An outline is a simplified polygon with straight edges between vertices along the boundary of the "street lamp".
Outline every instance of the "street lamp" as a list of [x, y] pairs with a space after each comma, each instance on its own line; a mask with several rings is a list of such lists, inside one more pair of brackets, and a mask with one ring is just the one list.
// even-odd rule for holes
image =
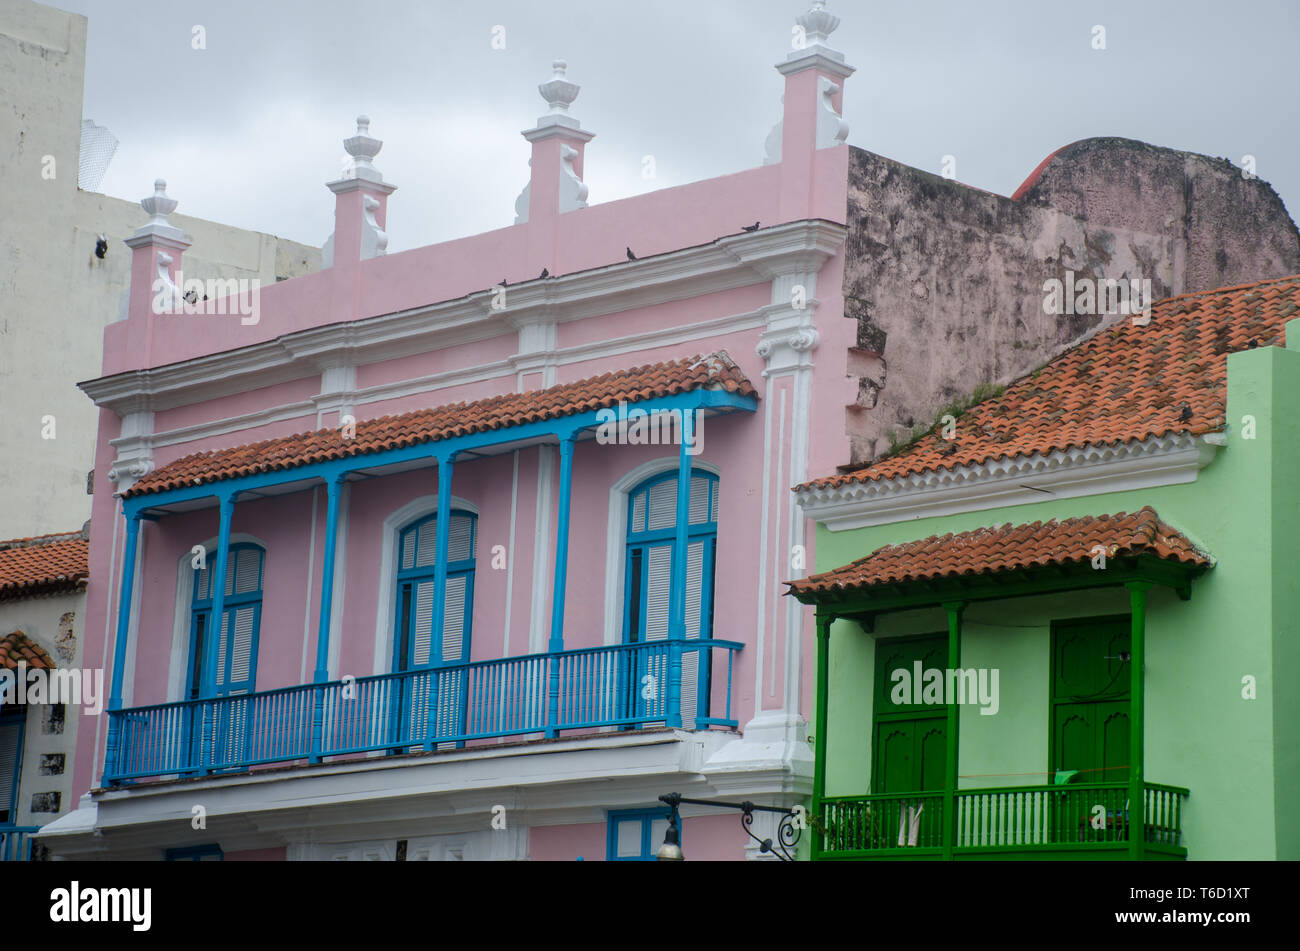
[[[664, 842], [659, 849], [656, 856], [659, 861], [684, 861], [684, 855], [680, 847], [678, 806], [683, 803], [708, 807], [736, 809], [741, 812], [741, 824], [747, 834], [759, 844], [759, 852], [772, 854], [780, 861], [794, 861], [793, 850], [800, 839], [803, 826], [801, 808], [791, 809], [758, 805], [748, 801], [737, 803], [722, 802], [683, 798], [678, 792], [662, 795], [658, 798], [670, 807], [669, 823]], [[770, 839], [759, 839], [750, 829], [756, 811], [774, 813], [783, 816], [779, 823], [776, 844]]]

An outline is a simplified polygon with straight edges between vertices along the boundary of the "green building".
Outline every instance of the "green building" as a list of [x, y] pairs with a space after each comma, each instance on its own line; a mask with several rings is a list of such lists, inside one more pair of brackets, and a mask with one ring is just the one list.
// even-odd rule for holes
[[816, 607], [818, 653], [812, 855], [814, 859], [1300, 859], [1300, 319], [1300, 276], [1163, 300], [1144, 318], [1125, 318], [896, 453], [861, 469], [801, 485], [794, 491], [816, 526], [816, 574], [791, 583], [791, 595]]

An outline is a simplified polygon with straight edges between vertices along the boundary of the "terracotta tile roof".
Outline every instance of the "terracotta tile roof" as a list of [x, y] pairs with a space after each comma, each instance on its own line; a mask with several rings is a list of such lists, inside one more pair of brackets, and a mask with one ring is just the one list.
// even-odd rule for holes
[[1198, 435], [1223, 429], [1226, 410], [1226, 353], [1283, 343], [1285, 321], [1300, 316], [1300, 275], [1244, 285], [1166, 299], [1152, 305], [1150, 323], [1138, 327], [1127, 317], [1006, 388], [1000, 396], [986, 400], [959, 417], [953, 439], [949, 441], [938, 427], [907, 448], [856, 471], [810, 481], [798, 489], [887, 480], [916, 473], [977, 464], [1013, 456], [1132, 441], [1177, 433]]
[[55, 669], [55, 665], [46, 651], [20, 631], [16, 631], [0, 639], [0, 667], [16, 669], [19, 663], [24, 663], [30, 668]]
[[723, 390], [744, 396], [756, 396], [756, 390], [725, 351], [638, 367], [538, 390], [440, 406], [357, 422], [355, 436], [345, 441], [336, 429], [319, 430], [180, 458], [141, 478], [123, 495], [128, 497], [361, 455], [544, 420], [556, 419], [589, 411], [701, 389]]
[[76, 589], [84, 585], [88, 576], [88, 542], [80, 532], [56, 535], [0, 541], [0, 600], [10, 599]]
[[787, 583], [795, 596], [865, 589], [878, 585], [992, 574], [1019, 569], [1090, 562], [1095, 545], [1105, 546], [1107, 559], [1144, 554], [1201, 568], [1212, 566], [1212, 560], [1183, 535], [1160, 520], [1152, 508], [1146, 507], [1135, 513], [1084, 517], [1016, 525], [1010, 523], [956, 534], [937, 535], [899, 545], [884, 546], [864, 558], [832, 570]]

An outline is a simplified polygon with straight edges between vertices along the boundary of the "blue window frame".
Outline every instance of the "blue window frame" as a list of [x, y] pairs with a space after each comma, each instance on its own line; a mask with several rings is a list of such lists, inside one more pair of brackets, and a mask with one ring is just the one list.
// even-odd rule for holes
[[224, 854], [218, 843], [174, 848], [165, 850], [165, 861], [224, 861]]
[[0, 827], [17, 825], [17, 817], [26, 716], [26, 706], [5, 701], [0, 703]]
[[[255, 688], [263, 589], [264, 550], [250, 542], [231, 545], [228, 552], [223, 613], [214, 669], [209, 669], [207, 645], [217, 628], [212, 618], [216, 558], [210, 554], [203, 566], [194, 570], [191, 606], [190, 641], [187, 694], [190, 699], [236, 696], [253, 693]], [[251, 744], [252, 719], [248, 714], [251, 701], [237, 700], [221, 704], [209, 712], [213, 762], [237, 763]], [[187, 706], [184, 727], [190, 748], [190, 762], [200, 761], [204, 730], [203, 717]]]
[[438, 734], [461, 733], [465, 719], [467, 681], [463, 670], [456, 669], [470, 660], [476, 554], [476, 515], [466, 511], [452, 509], [448, 531], [447, 570], [441, 641], [434, 644], [433, 610], [436, 588], [436, 513], [409, 524], [399, 533], [393, 668], [395, 672], [422, 672], [401, 681], [401, 689], [393, 694], [397, 705], [392, 721], [399, 734], [393, 738], [400, 741], [422, 732], [432, 713]]
[[213, 604], [212, 576], [215, 572], [216, 557], [208, 557], [204, 567], [195, 569], [191, 609], [190, 652], [188, 690], [190, 699], [251, 693], [255, 688], [258, 643], [262, 605], [264, 553], [259, 546], [243, 542], [229, 547], [222, 625], [215, 670], [207, 670], [205, 645], [213, 630], [212, 612]]
[[[629, 493], [625, 568], [623, 642], [638, 643], [667, 638], [672, 591], [672, 567], [676, 537], [677, 471], [668, 471], [642, 482]], [[689, 498], [686, 561], [685, 635], [687, 639], [712, 637], [719, 484], [717, 476], [707, 472], [692, 472]], [[684, 728], [693, 729], [695, 718], [709, 716], [710, 651], [686, 651], [682, 655], [681, 713]], [[647, 660], [655, 670], [637, 670], [628, 683], [634, 692], [628, 701], [643, 715], [642, 683], [647, 674], [655, 675], [657, 683], [663, 685], [661, 661]]]
[[[651, 861], [656, 859], [656, 854], [663, 841], [669, 824], [667, 806], [655, 809], [609, 811], [607, 826], [607, 861]], [[684, 822], [679, 822], [679, 843], [683, 832]]]

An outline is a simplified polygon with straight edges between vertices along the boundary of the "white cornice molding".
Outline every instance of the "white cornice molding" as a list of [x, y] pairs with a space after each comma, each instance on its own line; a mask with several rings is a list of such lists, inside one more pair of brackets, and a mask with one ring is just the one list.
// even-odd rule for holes
[[795, 495], [806, 516], [825, 525], [831, 531], [841, 531], [930, 517], [1062, 499], [1193, 482], [1219, 449], [1211, 441], [1184, 433], [1110, 445], [1093, 445], [1045, 454], [1019, 455], [975, 465], [919, 473], [888, 480], [850, 483], [831, 487], [808, 487]]
[[795, 271], [817, 270], [839, 249], [847, 232], [845, 226], [825, 220], [804, 220], [717, 239], [712, 243], [560, 277], [535, 280], [508, 288], [508, 309], [492, 311], [493, 288], [458, 299], [387, 314], [298, 331], [259, 344], [153, 368], [128, 371], [78, 384], [96, 404], [122, 414], [146, 402], [150, 410], [160, 411], [314, 375], [324, 361], [341, 360], [358, 366], [514, 333], [519, 324], [555, 314], [558, 321], [567, 322], [731, 290]]
[[[668, 333], [655, 330], [555, 350], [546, 356], [545, 365], [560, 366], [638, 352], [649, 347], [671, 346], [760, 328], [766, 325], [769, 312], [783, 309], [768, 305], [757, 310], [681, 326]], [[121, 457], [126, 451], [149, 455], [153, 449], [221, 436], [288, 420], [308, 418], [322, 409], [321, 396], [142, 436], [118, 437], [109, 441]], [[516, 355], [504, 359], [356, 389], [350, 395], [351, 407], [403, 398], [450, 387], [481, 382], [515, 373], [528, 361]]]

